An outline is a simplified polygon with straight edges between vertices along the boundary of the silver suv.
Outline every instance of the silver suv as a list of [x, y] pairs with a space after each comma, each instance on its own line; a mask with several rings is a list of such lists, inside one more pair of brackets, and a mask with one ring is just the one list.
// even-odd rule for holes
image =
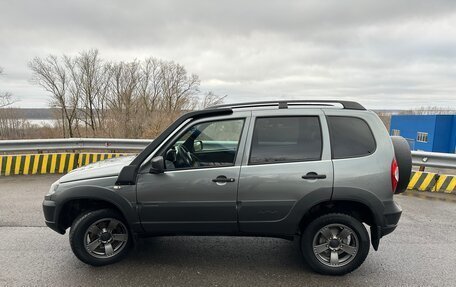
[[[384, 125], [374, 112], [368, 111], [358, 103], [345, 101], [280, 101], [235, 104], [218, 106], [184, 115], [167, 129], [137, 156], [106, 160], [72, 171], [53, 184], [43, 203], [46, 225], [63, 235], [70, 226], [70, 244], [76, 256], [84, 262], [96, 266], [110, 264], [123, 258], [138, 237], [166, 235], [225, 235], [278, 237], [288, 239], [300, 239], [302, 257], [312, 269], [323, 274], [341, 275], [352, 271], [361, 265], [369, 252], [370, 242], [377, 251], [380, 238], [395, 229], [401, 215], [401, 208], [393, 201], [393, 194], [403, 192], [409, 180], [411, 167], [410, 149], [404, 139], [390, 137]], [[370, 238], [367, 230], [366, 225], [370, 226]]]

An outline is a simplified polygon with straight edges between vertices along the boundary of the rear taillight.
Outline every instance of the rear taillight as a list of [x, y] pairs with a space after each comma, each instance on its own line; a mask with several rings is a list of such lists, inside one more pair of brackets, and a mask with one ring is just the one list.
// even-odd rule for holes
[[393, 194], [395, 192], [398, 184], [399, 178], [399, 168], [396, 159], [394, 158], [391, 165], [391, 174], [392, 190]]

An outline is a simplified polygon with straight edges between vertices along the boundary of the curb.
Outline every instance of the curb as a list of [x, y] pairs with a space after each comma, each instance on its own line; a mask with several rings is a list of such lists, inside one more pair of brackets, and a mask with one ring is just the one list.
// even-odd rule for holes
[[444, 175], [433, 173], [416, 171], [412, 171], [411, 179], [407, 188], [408, 190], [421, 191], [437, 192], [444, 193], [452, 193], [456, 194], [456, 176], [450, 175]]

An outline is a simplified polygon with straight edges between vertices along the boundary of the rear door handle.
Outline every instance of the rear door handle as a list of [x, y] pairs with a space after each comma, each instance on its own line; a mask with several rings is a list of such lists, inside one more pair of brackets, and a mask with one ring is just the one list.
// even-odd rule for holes
[[308, 174], [302, 176], [302, 179], [325, 179], [326, 177], [326, 175], [322, 174], [318, 174], [315, 172], [311, 172], [307, 173]]
[[235, 182], [235, 179], [233, 178], [228, 178], [225, 176], [221, 175], [214, 179], [211, 180], [216, 183], [220, 183]]

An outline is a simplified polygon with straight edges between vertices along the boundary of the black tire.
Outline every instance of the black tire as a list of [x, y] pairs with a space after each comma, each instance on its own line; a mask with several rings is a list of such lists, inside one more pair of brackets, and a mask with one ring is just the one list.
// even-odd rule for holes
[[[130, 248], [131, 247], [132, 237], [125, 221], [119, 213], [111, 209], [101, 209], [83, 213], [74, 220], [69, 235], [69, 239], [72, 250], [78, 259], [87, 264], [94, 266], [101, 266], [111, 264], [119, 261], [127, 255]], [[88, 230], [94, 223], [101, 222], [98, 224], [105, 224], [103, 219], [113, 219], [114, 222], [116, 220], [123, 225], [115, 227], [126, 231], [126, 237], [125, 241], [122, 241], [122, 245], [119, 250], [108, 257], [102, 258], [97, 257], [89, 252], [86, 247], [86, 242], [85, 242]], [[102, 248], [101, 244], [98, 248]], [[113, 241], [113, 244], [118, 244]], [[107, 224], [110, 221], [106, 221]]]
[[[369, 252], [370, 244], [368, 232], [362, 223], [353, 217], [345, 214], [335, 213], [331, 213], [319, 217], [313, 220], [305, 229], [301, 236], [301, 250], [304, 261], [316, 272], [326, 275], [344, 275], [351, 272], [359, 267], [365, 260]], [[356, 253], [347, 264], [339, 266], [330, 266], [326, 265], [319, 260], [314, 252], [314, 238], [318, 236], [320, 230], [329, 225], [342, 225], [347, 227], [353, 231], [357, 238], [357, 244], [358, 248]], [[332, 252], [329, 249], [323, 252]]]
[[402, 137], [398, 136], [393, 136], [391, 137], [394, 149], [395, 155], [396, 160], [399, 168], [399, 181], [395, 193], [396, 194], [402, 193], [406, 190], [410, 180], [412, 168], [412, 161], [410, 147], [406, 139]]

